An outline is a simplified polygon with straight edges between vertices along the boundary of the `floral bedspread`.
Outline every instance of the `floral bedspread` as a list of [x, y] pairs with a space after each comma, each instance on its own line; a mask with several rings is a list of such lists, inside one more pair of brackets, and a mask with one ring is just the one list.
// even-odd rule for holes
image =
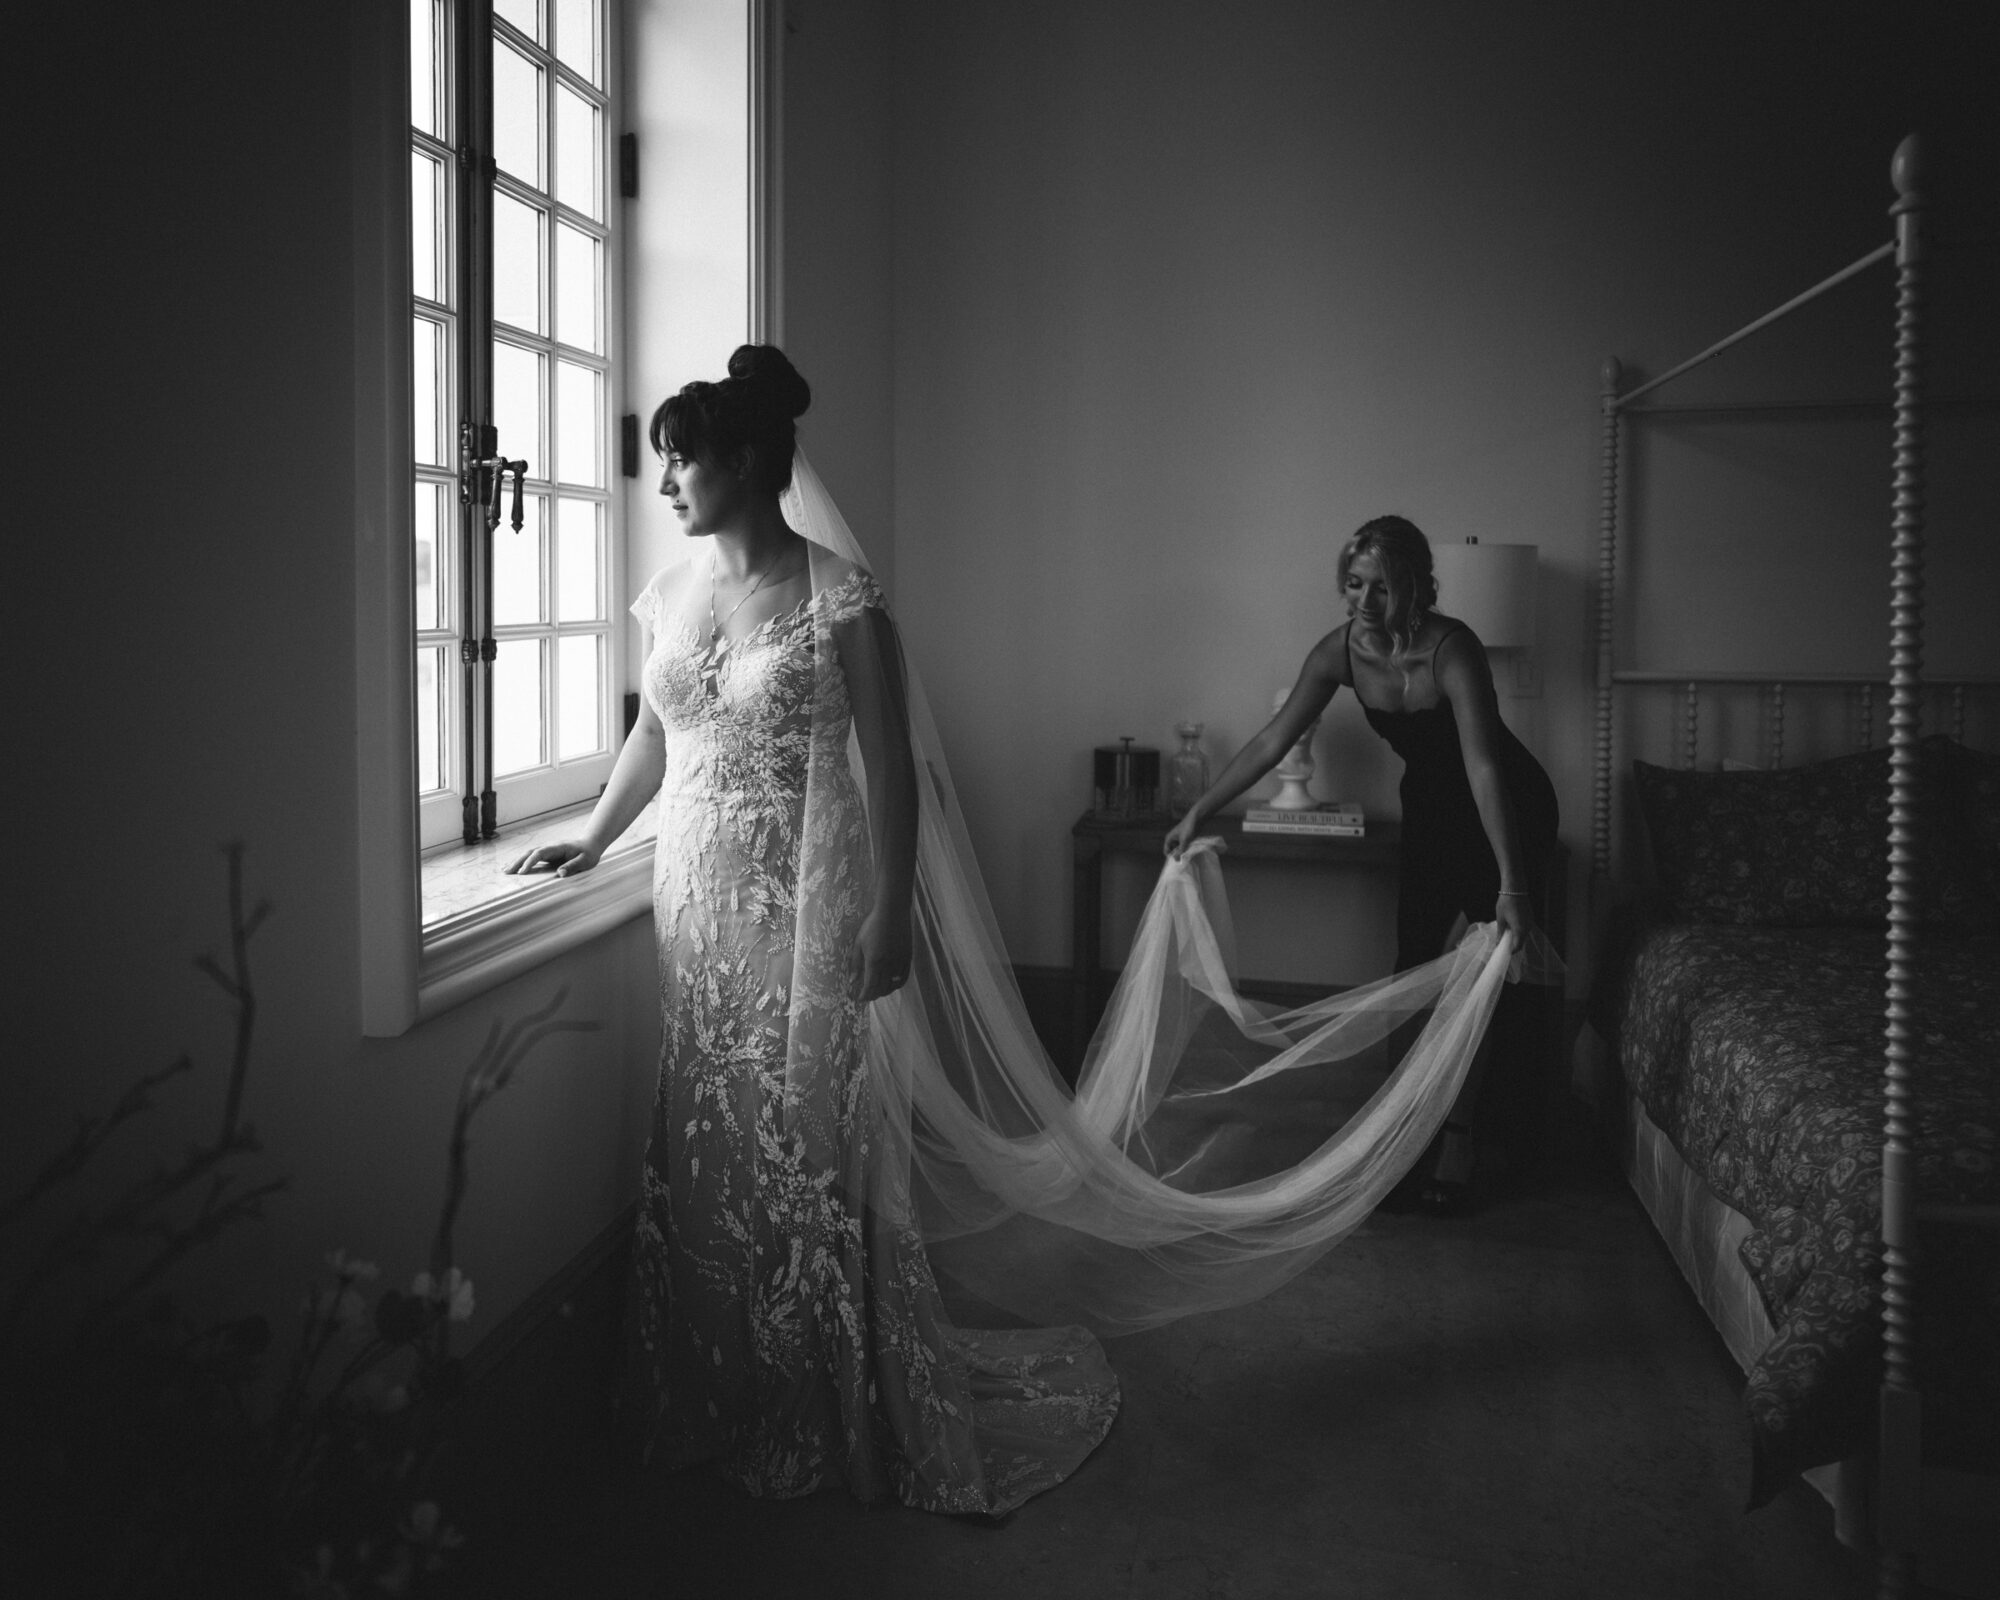
[[[1870, 1437], [1881, 1353], [1879, 1249], [1884, 936], [1879, 929], [1742, 927], [1639, 921], [1616, 941], [1593, 994], [1593, 1021], [1616, 1046], [1624, 1075], [1649, 1115], [1713, 1191], [1754, 1224], [1740, 1251], [1773, 1321], [1775, 1336], [1746, 1376], [1755, 1465], [1752, 1505], [1764, 1503], [1797, 1471], [1851, 1454]], [[1913, 992], [1919, 1196], [1923, 1202], [1992, 1202], [2000, 1197], [2000, 937], [1931, 940], [1919, 948]], [[1920, 1231], [1917, 1282], [1918, 1360], [1928, 1460], [1991, 1469], [2000, 1433], [2000, 1235], [1968, 1225], [1925, 1223]]]

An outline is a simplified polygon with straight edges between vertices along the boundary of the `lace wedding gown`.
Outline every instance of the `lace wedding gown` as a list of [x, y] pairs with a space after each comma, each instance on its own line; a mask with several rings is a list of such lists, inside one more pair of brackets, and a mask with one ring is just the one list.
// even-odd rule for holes
[[[754, 1495], [799, 1496], [840, 1481], [863, 1500], [892, 1495], [923, 1510], [999, 1514], [1060, 1481], [1105, 1437], [1118, 1405], [1118, 1386], [1095, 1339], [1079, 1327], [979, 1333], [955, 1328], [943, 1309], [901, 1176], [876, 1157], [901, 1145], [862, 1065], [871, 1009], [850, 999], [844, 965], [873, 894], [867, 808], [846, 760], [852, 709], [838, 644], [884, 602], [867, 572], [846, 567], [845, 576], [716, 654], [661, 605], [662, 573], [631, 608], [653, 637], [642, 686], [666, 733], [653, 894], [664, 1042], [636, 1236], [624, 1390], [651, 1457], [678, 1466], [706, 1460]], [[785, 1105], [802, 1076], [833, 1089]]]

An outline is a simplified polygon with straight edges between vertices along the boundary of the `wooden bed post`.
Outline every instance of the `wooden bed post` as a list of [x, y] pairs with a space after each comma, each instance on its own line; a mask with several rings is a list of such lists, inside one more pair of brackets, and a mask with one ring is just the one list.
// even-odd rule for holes
[[1609, 357], [1601, 367], [1601, 436], [1602, 480], [1600, 513], [1592, 849], [1592, 899], [1605, 892], [1610, 880], [1611, 862], [1614, 621], [1621, 426], [1618, 391], [1623, 371], [1616, 357]]
[[1914, 134], [1900, 143], [1892, 164], [1897, 280], [1891, 650], [1889, 717], [1891, 756], [1882, 1202], [1884, 1364], [1879, 1416], [1880, 1470], [1877, 1523], [1879, 1593], [1886, 1597], [1913, 1593], [1918, 1539], [1921, 1410], [1914, 1370], [1914, 1259], [1913, 1039], [1909, 984], [1917, 920], [1917, 749], [1921, 728], [1921, 604], [1923, 545], [1921, 398], [1921, 149]]

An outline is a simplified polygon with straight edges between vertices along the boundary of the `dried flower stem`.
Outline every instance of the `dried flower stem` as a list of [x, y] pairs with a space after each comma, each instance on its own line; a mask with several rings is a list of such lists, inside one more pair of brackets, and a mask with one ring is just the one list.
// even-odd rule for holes
[[[234, 1158], [262, 1151], [253, 1129], [240, 1119], [257, 1011], [248, 958], [249, 942], [271, 911], [267, 901], [245, 914], [243, 907], [243, 845], [228, 844], [231, 968], [227, 973], [211, 956], [200, 956], [195, 964], [229, 994], [235, 1015], [234, 1047], [220, 1133], [213, 1143], [192, 1146], [177, 1167], [157, 1167], [98, 1210], [83, 1212], [52, 1237], [23, 1275], [0, 1318], [0, 1343], [12, 1337], [35, 1296], [53, 1280], [101, 1261], [105, 1246], [114, 1239], [156, 1239], [159, 1247], [114, 1293], [94, 1304], [89, 1315], [96, 1321], [117, 1314], [182, 1260], [237, 1221], [262, 1216], [262, 1203], [286, 1185], [281, 1178], [236, 1191], [237, 1175], [219, 1169]], [[103, 1117], [82, 1117], [68, 1147], [47, 1163], [0, 1215], [0, 1223], [12, 1222], [52, 1189], [87, 1166], [121, 1125], [153, 1107], [152, 1090], [192, 1068], [185, 1054], [162, 1070], [141, 1076]], [[206, 1190], [191, 1221], [175, 1222], [165, 1212], [170, 1203], [206, 1181]]]
[[257, 1007], [248, 964], [248, 942], [271, 912], [270, 902], [262, 901], [246, 916], [243, 910], [243, 842], [234, 840], [225, 847], [229, 865], [229, 894], [231, 937], [231, 971], [227, 973], [207, 954], [197, 958], [195, 964], [229, 994], [236, 1007], [236, 1037], [218, 1144], [226, 1146], [235, 1138], [250, 1065], [250, 1052]]
[[[584, 1020], [556, 1020], [556, 1014], [567, 1001], [568, 988], [564, 985], [544, 1008], [504, 1027], [497, 1019], [461, 1081], [448, 1150], [446, 1190], [431, 1256], [431, 1273], [440, 1284], [454, 1264], [453, 1232], [468, 1181], [469, 1128], [473, 1117], [491, 1098], [507, 1086], [528, 1054], [545, 1038], [559, 1032], [594, 1032], [599, 1024]], [[449, 1349], [450, 1318], [440, 1317], [436, 1329], [437, 1357], [442, 1358]]]
[[79, 1115], [70, 1145], [49, 1160], [19, 1194], [0, 1208], [0, 1228], [8, 1225], [36, 1204], [43, 1195], [88, 1166], [120, 1126], [141, 1113], [153, 1109], [152, 1091], [177, 1076], [192, 1070], [192, 1058], [184, 1054], [158, 1072], [147, 1074], [128, 1087], [113, 1108], [101, 1118]]

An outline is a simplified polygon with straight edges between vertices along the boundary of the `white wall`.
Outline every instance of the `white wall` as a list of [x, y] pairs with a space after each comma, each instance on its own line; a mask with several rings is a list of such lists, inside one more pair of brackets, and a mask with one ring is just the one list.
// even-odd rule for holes
[[[1923, 7], [1804, 8], [1146, 3], [993, 0], [895, 9], [895, 517], [901, 620], [930, 687], [1011, 954], [1033, 964], [1068, 960], [1067, 829], [1088, 802], [1088, 751], [1125, 733], [1167, 747], [1179, 717], [1204, 719], [1217, 762], [1253, 731], [1314, 640], [1337, 621], [1331, 563], [1340, 538], [1371, 514], [1397, 509], [1443, 540], [1473, 535], [1541, 545], [1543, 695], [1502, 709], [1555, 777], [1571, 846], [1587, 847], [1599, 364], [1610, 353], [1656, 373], [1886, 238], [1889, 152], [1914, 125], [1959, 158], [1958, 191], [1991, 196], [1992, 140], [1947, 12]], [[1727, 441], [1649, 445], [1639, 484], [1704, 536], [1668, 555], [1647, 501], [1653, 562], [1690, 571], [1698, 596], [1639, 634], [1679, 666], [1718, 658], [1752, 629], [1776, 656], [1860, 666], [1886, 655], [1880, 622], [1824, 650], [1807, 600], [1854, 576], [1853, 615], [1881, 618], [1883, 491], [1865, 509], [1821, 495], [1811, 533], [1761, 545], [1726, 498], [1734, 479], [1809, 485], [1828, 461], [1739, 428]], [[1301, 887], [1245, 877], [1238, 915], [1247, 973], [1350, 982], [1381, 968], [1387, 886]], [[1887, 358], [1886, 277], [1708, 379], [1706, 390], [1762, 397], [1880, 387]], [[1325, 788], [1392, 812], [1395, 764], [1342, 702], [1319, 737]], [[1973, 557], [1963, 528], [1940, 609], [1992, 651], [1971, 595], [1995, 576], [1989, 552]], [[1127, 919], [1144, 884], [1119, 888]]]
[[652, 415], [662, 401], [692, 379], [720, 379], [732, 351], [746, 340], [750, 326], [746, 236], [750, 155], [745, 134], [749, 89], [748, 6], [740, 0], [635, 0], [626, 6], [625, 123], [640, 138], [640, 200], [627, 206], [626, 285], [627, 353], [623, 410], [637, 414], [641, 435], [639, 474], [628, 495], [628, 595], [635, 595], [656, 571], [685, 559], [687, 540], [657, 490], [659, 471], [646, 437]]
[[785, 82], [783, 163], [784, 345], [814, 389], [814, 407], [800, 422], [800, 441], [890, 590], [895, 591], [895, 530], [893, 518], [893, 389], [892, 74], [895, 51], [890, 0], [785, 0], [782, 43]]

